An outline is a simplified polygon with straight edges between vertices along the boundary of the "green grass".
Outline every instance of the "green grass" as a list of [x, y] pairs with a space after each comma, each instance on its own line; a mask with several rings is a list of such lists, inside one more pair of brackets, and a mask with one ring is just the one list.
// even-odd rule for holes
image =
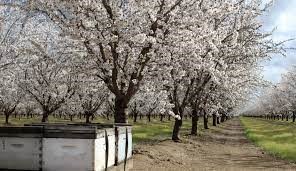
[[[133, 126], [133, 141], [135, 144], [140, 143], [151, 142], [155, 142], [167, 139], [171, 137], [174, 123], [174, 122], [173, 118], [170, 122], [166, 118], [164, 122], [160, 122], [159, 120], [152, 119], [151, 122], [147, 122], [147, 118], [143, 118], [145, 119], [140, 120], [139, 119], [137, 123], [130, 122]], [[11, 116], [9, 120], [10, 124], [10, 126], [20, 126], [24, 124], [28, 124], [33, 122], [38, 123], [42, 120], [41, 119], [40, 117], [33, 118], [29, 118], [23, 117], [22, 118]], [[70, 119], [56, 118], [55, 118], [51, 116], [49, 118], [49, 122], [52, 123], [71, 123]], [[183, 123], [182, 127], [182, 131], [186, 133], [189, 133], [189, 129], [191, 129], [191, 121], [186, 119]], [[106, 123], [110, 123], [113, 121], [111, 120], [107, 120], [103, 118], [99, 117], [97, 117], [93, 122]], [[5, 119], [4, 116], [0, 116], [0, 126], [4, 126]], [[86, 120], [82, 119], [82, 120], [75, 118], [73, 122], [83, 122]], [[199, 126], [198, 131], [200, 131], [202, 126], [200, 123]]]
[[270, 153], [293, 162], [296, 162], [296, 124], [291, 122], [283, 121], [277, 121], [279, 120], [274, 121], [268, 120], [242, 117], [241, 120], [245, 128], [245, 132], [248, 138], [254, 142], [257, 145]]
[[[167, 121], [161, 122], [154, 120], [151, 122], [140, 122], [133, 124], [133, 142], [137, 144], [137, 143], [150, 142], [154, 142], [167, 139], [171, 137], [174, 123], [174, 121]], [[183, 131], [187, 131], [189, 133], [188, 129], [192, 127], [190, 127], [191, 125], [190, 120], [187, 120], [183, 121], [182, 129]]]

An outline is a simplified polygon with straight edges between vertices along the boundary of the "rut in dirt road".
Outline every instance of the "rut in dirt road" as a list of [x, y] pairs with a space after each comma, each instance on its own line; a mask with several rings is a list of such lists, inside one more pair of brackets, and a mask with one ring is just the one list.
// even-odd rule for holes
[[254, 145], [245, 137], [243, 128], [239, 119], [235, 118], [222, 124], [217, 127], [211, 127], [210, 130], [206, 130], [205, 135], [194, 137], [183, 137], [182, 143], [175, 143], [169, 140], [160, 143], [156, 145], [137, 145], [135, 149], [136, 153], [132, 162], [134, 167], [129, 170], [138, 171], [163, 170], [167, 171], [174, 170], [186, 170], [190, 171], [209, 170], [245, 171], [258, 170], [296, 170], [296, 165], [280, 159], [278, 159], [264, 152]]

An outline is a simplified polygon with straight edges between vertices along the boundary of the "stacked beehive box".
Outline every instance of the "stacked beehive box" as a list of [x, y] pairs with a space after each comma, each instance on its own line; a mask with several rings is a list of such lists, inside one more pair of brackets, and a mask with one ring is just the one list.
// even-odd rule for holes
[[118, 164], [130, 158], [132, 154], [132, 143], [131, 126], [124, 125], [116, 126], [118, 125], [84, 124], [31, 124], [23, 127], [0, 127], [0, 169], [23, 170], [67, 171], [80, 170], [87, 170], [100, 171]]

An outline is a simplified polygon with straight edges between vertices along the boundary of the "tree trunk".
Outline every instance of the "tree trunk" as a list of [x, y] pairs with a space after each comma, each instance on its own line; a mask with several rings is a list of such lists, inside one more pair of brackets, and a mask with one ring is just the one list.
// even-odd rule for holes
[[8, 125], [9, 123], [9, 117], [10, 115], [9, 114], [5, 114], [5, 124]]
[[223, 112], [221, 118], [221, 122], [222, 124], [225, 120], [225, 114]]
[[91, 123], [90, 120], [91, 115], [87, 114], [85, 115], [86, 121], [86, 123]]
[[217, 119], [217, 124], [220, 124], [220, 116], [218, 116]]
[[128, 123], [128, 119], [126, 114], [127, 104], [123, 98], [120, 98], [116, 97], [115, 100], [115, 112], [114, 119], [115, 123]]
[[282, 121], [284, 120], [284, 116], [283, 113], [281, 117]]
[[160, 117], [160, 122], [163, 122], [164, 115], [161, 114]]
[[175, 122], [173, 131], [172, 140], [176, 142], [180, 140], [179, 137], [179, 132], [182, 125], [182, 118], [181, 120], [175, 119]]
[[133, 118], [135, 123], [136, 121], [137, 123], [137, 119], [138, 113], [136, 112], [135, 111], [133, 116], [135, 116]]
[[217, 118], [216, 114], [214, 114], [212, 115], [213, 119], [213, 126], [217, 126]]
[[192, 111], [192, 124], [191, 131], [191, 135], [197, 135], [197, 130], [198, 122], [197, 124], [198, 120], [198, 116], [197, 111], [198, 110], [194, 109]]
[[73, 115], [70, 115], [70, 121], [73, 121]]
[[294, 111], [293, 113], [293, 117], [292, 115], [293, 119], [293, 122], [295, 122], [296, 116]]
[[148, 122], [151, 122], [151, 116], [150, 112], [147, 116], [148, 118]]
[[205, 112], [203, 116], [204, 118], [204, 129], [209, 129], [208, 126], [208, 117], [206, 113]]
[[41, 120], [42, 123], [47, 122], [48, 122], [48, 118], [49, 114], [48, 113], [44, 113], [42, 116], [42, 122]]

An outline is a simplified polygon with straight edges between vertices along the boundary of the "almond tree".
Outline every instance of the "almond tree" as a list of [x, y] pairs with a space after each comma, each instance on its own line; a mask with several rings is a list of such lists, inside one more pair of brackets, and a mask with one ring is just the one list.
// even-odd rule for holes
[[16, 66], [19, 61], [20, 52], [19, 54], [17, 47], [22, 43], [21, 41], [23, 25], [22, 24], [26, 17], [26, 16], [23, 12], [10, 8], [4, 6], [0, 6], [0, 81], [0, 107], [1, 111], [5, 116], [5, 123], [8, 124], [9, 122], [9, 116], [14, 113], [23, 95], [18, 86], [18, 77], [19, 71]]
[[[27, 23], [25, 30], [29, 30], [23, 40], [26, 44], [20, 47], [24, 52], [22, 55], [23, 62], [18, 65], [22, 69], [23, 73], [20, 77], [20, 86], [39, 106], [42, 112], [42, 122], [47, 122], [49, 115], [56, 111], [74, 95], [77, 86], [76, 83], [76, 68], [73, 64], [70, 56], [76, 56], [72, 51], [73, 49], [66, 47], [65, 42], [61, 41], [55, 37], [55, 34], [50, 31], [48, 33], [47, 29], [52, 29], [46, 24], [34, 31], [35, 25], [38, 25], [42, 23], [31, 22], [29, 26]], [[31, 34], [33, 30], [36, 34]]]
[[100, 84], [100, 81], [97, 81], [94, 79], [79, 85], [79, 88], [77, 92], [75, 100], [77, 102], [74, 102], [80, 106], [76, 108], [81, 110], [79, 110], [75, 111], [77, 112], [79, 111], [83, 113], [86, 119], [86, 123], [90, 123], [90, 118], [94, 116], [97, 111], [106, 103], [108, 95], [108, 89], [107, 91], [103, 84]]
[[25, 77], [21, 84], [22, 89], [30, 95], [36, 102], [42, 110], [42, 122], [48, 122], [48, 116], [54, 112], [62, 106], [69, 99], [74, 95], [76, 89], [76, 85], [70, 75], [57, 64], [49, 59], [44, 61], [37, 61], [37, 63], [33, 63], [29, 68], [25, 70]]
[[23, 95], [21, 90], [18, 88], [17, 81], [17, 77], [12, 73], [6, 72], [2, 72], [1, 74], [0, 95], [0, 110], [5, 116], [5, 124], [9, 124], [9, 118], [16, 110], [16, 109], [20, 102]]
[[[154, 114], [169, 114], [167, 110], [171, 110], [172, 106], [173, 105], [169, 103], [168, 95], [167, 91], [166, 91], [160, 86], [157, 87], [154, 83], [146, 83], [145, 86], [141, 86], [139, 91], [132, 100], [129, 105], [130, 112], [134, 118], [134, 122], [138, 121], [137, 120], [138, 115], [139, 113], [141, 117], [143, 115], [147, 116], [148, 122], [151, 122], [151, 115]], [[163, 116], [164, 115], [161, 115], [161, 121]]]
[[271, 85], [268, 87], [264, 89], [264, 90], [260, 95], [257, 100], [254, 101], [253, 108], [248, 108], [243, 112], [245, 115], [249, 115], [261, 117], [264, 116], [268, 119], [280, 119], [280, 115], [284, 121], [284, 116], [286, 116], [286, 118], [287, 122], [289, 118], [289, 112], [292, 111], [292, 118], [294, 123], [296, 119], [295, 106], [295, 102], [296, 88], [295, 83], [296, 77], [295, 70], [295, 66], [293, 66], [290, 70], [290, 71], [283, 75], [282, 78], [281, 82], [275, 85]]
[[[268, 54], [278, 52], [271, 40], [267, 39], [268, 34], [264, 34], [260, 32], [260, 22], [256, 19], [262, 14], [259, 1], [251, 1], [253, 2], [245, 1], [201, 1], [184, 6], [182, 12], [176, 13], [174, 22], [181, 28], [170, 28], [170, 34], [163, 38], [166, 43], [162, 45], [162, 51], [157, 51], [158, 55], [164, 59], [160, 61], [161, 70], [165, 71], [160, 80], [170, 93], [170, 99], [175, 106], [173, 110], [175, 114], [181, 116], [181, 121], [176, 119], [172, 139], [177, 141], [179, 140], [178, 133], [182, 124], [182, 120], [184, 109], [191, 102], [188, 100], [193, 100], [191, 106], [194, 106], [193, 112], [195, 117], [198, 109], [203, 111], [205, 121], [207, 120], [206, 113], [210, 110], [199, 106], [208, 106], [211, 101], [210, 93], [216, 90], [215, 87], [225, 83], [230, 83], [229, 87], [233, 86], [231, 79], [232, 73], [236, 70], [240, 70], [245, 73], [245, 79], [253, 69], [258, 68], [258, 60], [264, 59]], [[189, 10], [191, 15], [187, 14]]]
[[74, 39], [81, 41], [85, 49], [86, 55], [97, 63], [96, 68], [98, 72], [97, 76], [104, 81], [109, 90], [115, 95], [115, 122], [127, 122], [127, 116], [125, 111], [132, 97], [136, 94], [143, 79], [158, 58], [154, 53], [162, 42], [162, 37], [166, 36], [170, 34], [169, 27], [178, 27], [173, 21], [177, 12], [183, 10], [182, 6], [194, 3], [194, 0], [165, 0], [141, 1], [133, 0], [125, 1], [121, 0], [109, 1], [110, 0], [94, 1], [83, 0], [77, 1], [64, 1], [60, 0], [48, 1], [32, 0], [27, 2], [27, 10], [31, 10], [46, 16], [58, 25], [65, 35], [70, 36]]

